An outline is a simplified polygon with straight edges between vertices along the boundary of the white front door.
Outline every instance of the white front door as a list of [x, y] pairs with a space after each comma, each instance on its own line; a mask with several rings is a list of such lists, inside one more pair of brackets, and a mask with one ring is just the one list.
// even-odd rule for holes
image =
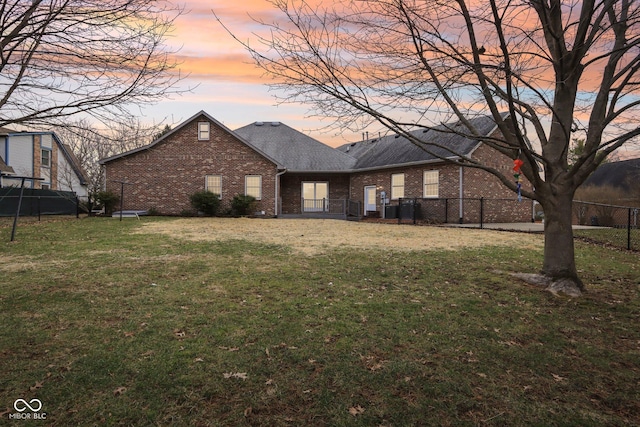
[[376, 186], [366, 186], [364, 189], [364, 212], [365, 216], [369, 211], [376, 211], [376, 200], [377, 196], [376, 191]]

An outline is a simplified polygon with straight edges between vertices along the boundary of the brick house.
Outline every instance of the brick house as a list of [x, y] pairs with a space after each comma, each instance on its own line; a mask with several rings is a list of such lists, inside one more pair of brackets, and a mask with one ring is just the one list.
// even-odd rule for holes
[[[515, 200], [516, 196], [491, 175], [479, 170], [445, 162], [425, 152], [404, 138], [389, 136], [350, 144], [334, 149], [279, 122], [255, 122], [234, 131], [230, 130], [205, 112], [201, 111], [147, 146], [101, 160], [106, 170], [106, 188], [118, 192], [121, 186], [117, 181], [126, 182], [125, 209], [145, 210], [152, 208], [163, 214], [179, 214], [189, 209], [189, 195], [205, 189], [220, 195], [224, 206], [237, 194], [250, 194], [257, 198], [256, 211], [267, 216], [298, 215], [344, 215], [348, 212], [359, 215], [380, 215], [384, 210], [381, 192], [389, 196], [389, 204], [397, 204], [401, 198], [428, 198], [432, 199], [481, 197], [494, 198], [502, 197]], [[512, 168], [512, 159], [500, 156], [479, 142], [455, 134], [430, 131], [423, 135], [464, 154], [487, 159], [500, 168]], [[531, 204], [525, 208], [520, 207], [517, 213], [511, 208], [503, 215], [493, 215], [494, 220], [531, 220]], [[496, 125], [485, 116], [476, 124], [488, 135], [495, 131]], [[450, 209], [456, 221], [473, 208], [460, 203]]]

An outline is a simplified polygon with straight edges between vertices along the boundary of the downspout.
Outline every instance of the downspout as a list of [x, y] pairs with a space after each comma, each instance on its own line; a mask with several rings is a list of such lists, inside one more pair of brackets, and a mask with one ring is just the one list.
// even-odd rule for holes
[[279, 192], [280, 176], [281, 176], [287, 172], [287, 171], [288, 170], [284, 169], [282, 171], [277, 173], [275, 177], [275, 200], [274, 215], [277, 219], [278, 215], [278, 204]]
[[460, 166], [459, 171], [459, 223], [461, 224], [463, 223], [464, 213], [463, 207], [464, 185], [464, 179], [463, 166]]

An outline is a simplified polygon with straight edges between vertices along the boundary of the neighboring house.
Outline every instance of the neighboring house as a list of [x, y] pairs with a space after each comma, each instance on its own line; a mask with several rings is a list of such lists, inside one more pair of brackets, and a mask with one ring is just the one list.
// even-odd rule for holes
[[[403, 138], [391, 136], [350, 144], [334, 149], [279, 122], [257, 122], [232, 131], [206, 113], [201, 111], [149, 145], [101, 160], [105, 168], [106, 188], [118, 193], [125, 181], [124, 209], [139, 210], [153, 209], [163, 214], [179, 214], [190, 209], [189, 195], [205, 189], [218, 194], [226, 206], [236, 194], [252, 194], [257, 200], [256, 210], [268, 216], [310, 214], [345, 214], [350, 206], [359, 206], [358, 215], [373, 214], [379, 215], [382, 210], [381, 192], [385, 191], [393, 205], [403, 198], [504, 198], [515, 200], [516, 196], [489, 173], [460, 164], [450, 164], [430, 155]], [[450, 147], [474, 158], [480, 159], [499, 169], [512, 169], [513, 160], [498, 154], [483, 144], [454, 134], [420, 130], [421, 137]], [[513, 220], [531, 220], [531, 204], [523, 203], [519, 210], [509, 206], [504, 214]], [[478, 128], [490, 135], [496, 132], [496, 126], [488, 117], [475, 119]], [[464, 218], [466, 207], [462, 202], [455, 202], [456, 218]]]
[[608, 186], [619, 189], [625, 192], [639, 192], [640, 180], [640, 158], [636, 158], [619, 161], [603, 163], [593, 173], [582, 185], [582, 187], [593, 186]]
[[75, 192], [80, 199], [85, 199], [87, 195], [87, 179], [78, 160], [70, 148], [61, 141], [54, 132], [17, 132], [4, 128], [0, 128], [0, 169], [2, 173], [0, 177], [0, 187], [19, 186], [21, 181], [13, 176], [37, 178], [43, 178], [39, 180], [25, 180], [25, 186], [31, 188], [46, 189]]

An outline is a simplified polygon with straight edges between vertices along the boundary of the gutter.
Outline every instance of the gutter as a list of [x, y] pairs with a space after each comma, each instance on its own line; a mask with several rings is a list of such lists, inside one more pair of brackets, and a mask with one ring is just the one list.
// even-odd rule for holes
[[275, 198], [274, 215], [277, 219], [278, 215], [278, 211], [279, 191], [280, 177], [287, 172], [286, 168], [279, 172], [277, 173], [275, 177]]
[[459, 170], [459, 223], [461, 224], [463, 223], [464, 213], [463, 201], [464, 193], [464, 167], [460, 165]]

